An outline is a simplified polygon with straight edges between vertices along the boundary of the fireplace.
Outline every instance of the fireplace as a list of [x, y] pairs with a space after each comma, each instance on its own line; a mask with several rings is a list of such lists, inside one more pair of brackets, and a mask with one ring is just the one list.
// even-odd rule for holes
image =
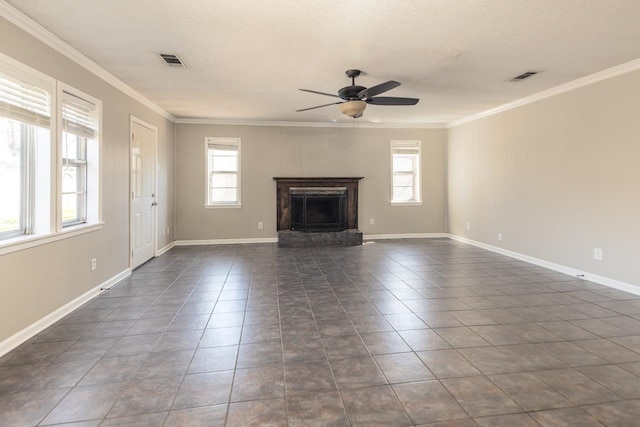
[[290, 195], [291, 217], [291, 230], [307, 232], [333, 232], [347, 230], [347, 192], [346, 187], [291, 187], [289, 190]]
[[362, 177], [275, 177], [276, 189], [278, 245], [282, 247], [333, 246], [350, 246], [362, 244], [362, 234], [358, 229], [358, 184]]

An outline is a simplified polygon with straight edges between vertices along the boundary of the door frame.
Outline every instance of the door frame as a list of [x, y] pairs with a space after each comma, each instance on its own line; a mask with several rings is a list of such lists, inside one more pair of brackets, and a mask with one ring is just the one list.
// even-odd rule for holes
[[[133, 115], [130, 115], [129, 138], [129, 160], [128, 158], [129, 169], [128, 190], [127, 195], [129, 207], [129, 243], [128, 250], [129, 268], [133, 269], [133, 228], [133, 209], [131, 196], [132, 174], [132, 166], [131, 162], [133, 143], [133, 127], [134, 123], [146, 128], [152, 131], [154, 135], [153, 148], [154, 167], [153, 185], [156, 202], [158, 198], [158, 173], [159, 169], [158, 164], [158, 128], [151, 124]], [[157, 234], [158, 224], [157, 204], [153, 210], [152, 215], [153, 253], [153, 257], [158, 257], [158, 238]]]

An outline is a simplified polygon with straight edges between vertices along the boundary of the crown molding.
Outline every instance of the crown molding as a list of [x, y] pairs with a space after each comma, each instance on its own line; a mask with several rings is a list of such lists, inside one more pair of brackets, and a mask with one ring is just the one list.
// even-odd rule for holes
[[640, 59], [636, 59], [601, 71], [560, 85], [534, 94], [480, 113], [475, 114], [447, 123], [446, 127], [450, 128], [493, 115], [525, 105], [586, 86], [640, 69]]
[[446, 128], [446, 123], [426, 123], [422, 124], [414, 123], [409, 123], [405, 124], [399, 123], [368, 123], [364, 122], [358, 123], [316, 122], [278, 121], [230, 120], [202, 118], [177, 118], [173, 121], [178, 124], [226, 125], [247, 126], [293, 127], [333, 128], [351, 128], [402, 129], [442, 129]]
[[3, 0], [0, 0], [0, 16], [6, 19], [10, 22], [56, 51], [70, 59], [140, 103], [169, 120], [174, 121], [175, 117], [166, 111], [137, 91], [113, 75], [80, 52], [43, 27]]

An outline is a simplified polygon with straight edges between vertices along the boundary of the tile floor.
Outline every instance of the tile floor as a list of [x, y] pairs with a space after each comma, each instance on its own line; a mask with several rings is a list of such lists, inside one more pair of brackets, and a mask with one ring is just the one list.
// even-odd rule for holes
[[253, 426], [413, 426], [637, 426], [640, 422], [640, 298], [446, 239], [380, 241], [359, 247], [332, 249], [280, 249], [270, 244], [176, 248], [138, 269], [132, 276], [0, 359], [0, 426], [66, 425], [81, 426]]

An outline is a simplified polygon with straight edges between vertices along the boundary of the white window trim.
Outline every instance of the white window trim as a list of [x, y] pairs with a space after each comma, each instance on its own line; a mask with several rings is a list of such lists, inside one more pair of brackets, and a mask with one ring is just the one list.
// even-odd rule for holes
[[[390, 193], [389, 202], [391, 206], [420, 206], [423, 204], [422, 191], [422, 140], [390, 140]], [[394, 173], [393, 156], [394, 146], [397, 144], [413, 144], [413, 143], [417, 144], [418, 148], [417, 192], [417, 196], [416, 200], [408, 201], [397, 201], [393, 200], [393, 183]]]
[[[102, 127], [102, 101], [63, 82], [57, 81], [56, 117], [57, 131], [56, 136], [55, 168], [56, 174], [56, 191], [55, 195], [56, 205], [55, 217], [56, 231], [58, 232], [80, 226], [90, 226], [102, 223]], [[63, 130], [62, 117], [63, 92], [83, 99], [95, 105], [98, 112], [97, 146], [92, 151], [87, 146], [87, 162], [91, 162], [87, 167], [86, 222], [76, 225], [64, 226], [62, 219], [62, 180], [61, 176], [62, 170], [62, 134]], [[94, 158], [90, 159], [90, 151]]]
[[[207, 209], [242, 208], [241, 197], [242, 165], [241, 156], [242, 158], [241, 142], [241, 138], [215, 137], [206, 137], [204, 143], [204, 151], [205, 155], [204, 166], [204, 208]], [[209, 203], [209, 168], [208, 170], [209, 145], [216, 143], [231, 145], [236, 145], [238, 148], [238, 161], [237, 184], [237, 203], [219, 203], [217, 204]]]
[[49, 217], [48, 223], [41, 229], [32, 234], [15, 236], [0, 241], [0, 255], [3, 255], [32, 248], [84, 234], [101, 230], [104, 224], [102, 217], [102, 181], [100, 177], [103, 169], [99, 166], [98, 189], [98, 216], [95, 221], [66, 227], [62, 230], [58, 222], [62, 215], [58, 212], [59, 204], [58, 200], [60, 192], [59, 186], [61, 182], [58, 176], [60, 170], [56, 167], [61, 160], [60, 144], [58, 132], [60, 128], [59, 99], [60, 86], [66, 86], [74, 93], [81, 94], [96, 102], [100, 109], [99, 124], [99, 144], [98, 155], [101, 160], [102, 140], [102, 102], [67, 85], [0, 52], [0, 72], [23, 80], [46, 90], [51, 97], [50, 154], [50, 176], [49, 180], [50, 201], [48, 209]]

